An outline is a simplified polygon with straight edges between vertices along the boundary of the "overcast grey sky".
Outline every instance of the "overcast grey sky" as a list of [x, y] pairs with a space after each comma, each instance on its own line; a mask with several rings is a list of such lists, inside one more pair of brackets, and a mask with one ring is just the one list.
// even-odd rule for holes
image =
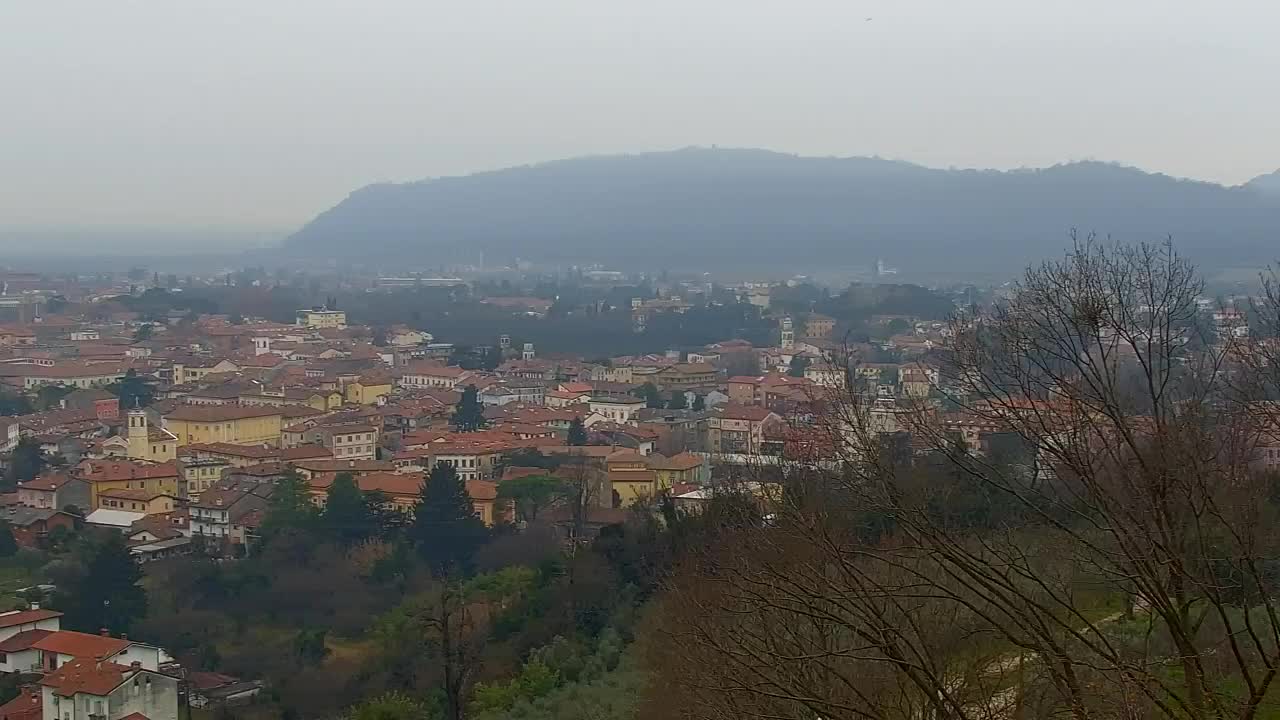
[[78, 0], [0, 0], [0, 227], [83, 226], [203, 226], [292, 229], [363, 184], [461, 173], [574, 155], [666, 149], [689, 145], [749, 146], [820, 155], [876, 154], [938, 166], [1012, 167], [1087, 158], [1119, 161], [1172, 174], [1235, 183], [1280, 167], [1280, 41], [1280, 1], [1180, 0]]

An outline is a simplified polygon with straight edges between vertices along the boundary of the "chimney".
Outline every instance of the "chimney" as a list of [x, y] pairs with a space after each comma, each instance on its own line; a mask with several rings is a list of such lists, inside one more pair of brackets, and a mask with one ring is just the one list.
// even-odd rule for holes
[[40, 610], [40, 601], [30, 601], [29, 604], [29, 610]]
[[136, 660], [131, 662], [130, 667], [136, 671], [141, 670], [141, 662]]
[[108, 628], [100, 628], [100, 635], [103, 637], [110, 637]]
[[128, 640], [128, 637], [127, 633], [123, 633], [119, 636], [121, 640]]

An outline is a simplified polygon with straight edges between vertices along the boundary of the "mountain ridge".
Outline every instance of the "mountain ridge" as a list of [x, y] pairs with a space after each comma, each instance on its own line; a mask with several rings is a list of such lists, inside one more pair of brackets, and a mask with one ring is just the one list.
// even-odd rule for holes
[[464, 175], [364, 186], [302, 227], [286, 241], [285, 248], [347, 259], [457, 262], [483, 252], [497, 261], [518, 257], [545, 261], [676, 267], [683, 263], [729, 265], [865, 264], [879, 256], [898, 264], [945, 268], [1013, 266], [1059, 251], [1070, 228], [1109, 234], [1123, 241], [1151, 240], [1173, 235], [1181, 248], [1227, 263], [1271, 260], [1258, 252], [1280, 232], [1280, 194], [1273, 196], [1259, 178], [1238, 187], [1180, 178], [1113, 163], [1086, 161], [1012, 170], [940, 169], [876, 157], [809, 157], [756, 149], [686, 148], [662, 152], [570, 158]]

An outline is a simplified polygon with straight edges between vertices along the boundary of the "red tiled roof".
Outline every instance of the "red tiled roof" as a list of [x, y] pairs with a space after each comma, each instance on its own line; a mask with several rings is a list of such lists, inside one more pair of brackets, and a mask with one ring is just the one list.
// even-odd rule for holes
[[7, 720], [41, 720], [43, 713], [42, 694], [38, 689], [30, 687], [20, 687], [18, 696], [0, 706], [0, 718]]
[[[392, 496], [403, 496], [420, 494], [424, 478], [419, 474], [405, 474], [390, 472], [373, 472], [355, 476], [355, 481], [360, 490], [365, 492], [376, 491]], [[333, 483], [334, 477], [316, 477], [309, 482], [312, 489], [326, 491]]]
[[468, 480], [466, 483], [466, 489], [467, 493], [472, 500], [489, 501], [495, 500], [497, 496], [497, 484], [491, 481], [481, 480]]
[[148, 479], [178, 477], [177, 463], [173, 461], [155, 464], [142, 464], [123, 461], [92, 461], [86, 461], [85, 478], [95, 481], [111, 481], [133, 479]]
[[104, 658], [118, 653], [131, 645], [130, 641], [111, 637], [63, 630], [55, 632], [33, 644], [32, 647], [47, 652], [51, 652], [81, 658]]
[[64, 485], [70, 482], [75, 478], [65, 474], [56, 474], [38, 477], [20, 484], [20, 489], [36, 490], [43, 491], [55, 491]]
[[133, 668], [115, 663], [95, 660], [90, 658], [79, 657], [69, 661], [42, 679], [41, 684], [52, 688], [55, 694], [65, 697], [71, 697], [79, 693], [104, 696], [122, 684], [127, 678]]
[[0, 628], [4, 628], [38, 622], [44, 620], [61, 617], [64, 613], [46, 609], [37, 609], [35, 610], [15, 611], [4, 613], [0, 613]]
[[29, 649], [37, 642], [56, 631], [50, 630], [34, 629], [20, 632], [0, 642], [0, 653], [11, 653]]
[[402, 371], [401, 375], [421, 375], [437, 377], [457, 378], [470, 372], [460, 367], [425, 363], [413, 363], [408, 366]]

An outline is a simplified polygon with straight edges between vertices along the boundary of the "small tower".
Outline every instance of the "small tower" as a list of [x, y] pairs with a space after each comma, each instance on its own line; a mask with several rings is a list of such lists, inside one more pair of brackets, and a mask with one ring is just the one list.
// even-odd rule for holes
[[511, 349], [511, 338], [509, 334], [503, 334], [498, 336], [498, 342], [500, 350], [505, 351]]
[[145, 410], [135, 407], [127, 412], [127, 430], [128, 458], [133, 459], [150, 459], [149, 446], [149, 421]]
[[780, 335], [781, 339], [780, 346], [783, 350], [792, 350], [795, 346], [795, 335], [793, 325], [793, 319], [789, 316], [781, 318], [780, 327]]
[[535, 356], [534, 344], [527, 342], [523, 344], [522, 357], [523, 360], [533, 360]]

